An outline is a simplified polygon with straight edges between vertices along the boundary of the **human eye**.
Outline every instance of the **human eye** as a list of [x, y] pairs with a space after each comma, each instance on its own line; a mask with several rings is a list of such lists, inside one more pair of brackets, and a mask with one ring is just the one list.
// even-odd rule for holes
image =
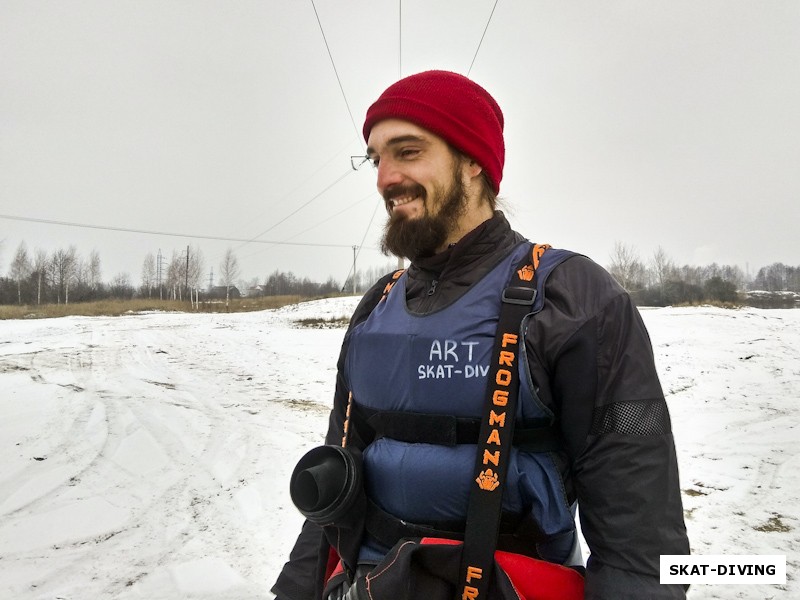
[[410, 160], [415, 158], [420, 154], [420, 149], [415, 147], [402, 147], [398, 152], [398, 157], [405, 160]]

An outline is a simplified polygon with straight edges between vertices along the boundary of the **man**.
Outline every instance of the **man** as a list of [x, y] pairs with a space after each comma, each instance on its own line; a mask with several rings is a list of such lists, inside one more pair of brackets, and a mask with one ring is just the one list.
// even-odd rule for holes
[[[466, 519], [476, 444], [415, 443], [417, 433], [375, 429], [375, 415], [406, 415], [408, 429], [424, 428], [425, 415], [449, 414], [461, 418], [479, 417], [487, 383], [486, 372], [503, 289], [530, 246], [495, 208], [504, 163], [503, 114], [486, 90], [459, 74], [433, 70], [407, 77], [389, 87], [368, 110], [363, 131], [389, 217], [382, 242], [384, 250], [410, 259], [411, 265], [388, 292], [385, 279], [367, 292], [353, 316], [341, 352], [327, 444], [342, 445], [346, 418], [352, 408], [351, 443], [363, 451], [365, 489], [369, 504], [395, 528], [397, 522], [410, 528], [384, 537], [368, 523], [357, 541], [358, 578], [381, 560], [395, 541], [413, 531], [410, 523], [439, 528]], [[521, 383], [517, 422], [550, 423], [558, 430], [559, 447], [536, 453], [514, 448], [502, 508], [518, 524], [515, 551], [552, 563], [582, 569], [572, 510], [579, 504], [582, 530], [591, 551], [585, 570], [585, 599], [685, 598], [684, 588], [659, 584], [659, 554], [688, 554], [670, 419], [655, 369], [648, 334], [628, 295], [603, 269], [584, 257], [568, 253], [544, 281], [544, 307], [523, 322]], [[330, 547], [318, 527], [307, 522], [273, 590], [279, 600], [317, 600]]]

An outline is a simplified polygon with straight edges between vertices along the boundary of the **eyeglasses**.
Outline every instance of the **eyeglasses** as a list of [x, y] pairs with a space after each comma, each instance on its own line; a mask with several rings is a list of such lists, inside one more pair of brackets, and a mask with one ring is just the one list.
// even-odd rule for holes
[[351, 166], [354, 171], [359, 170], [361, 166], [370, 161], [369, 155], [356, 155], [350, 157]]

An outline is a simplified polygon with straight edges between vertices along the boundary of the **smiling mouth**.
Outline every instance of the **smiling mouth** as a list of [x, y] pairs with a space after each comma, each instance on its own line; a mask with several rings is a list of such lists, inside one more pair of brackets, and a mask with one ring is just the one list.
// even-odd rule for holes
[[383, 191], [383, 194], [386, 205], [387, 211], [391, 213], [395, 209], [413, 202], [418, 199], [424, 204], [426, 195], [425, 190], [421, 185], [413, 184], [401, 185], [394, 185]]
[[399, 207], [409, 203], [420, 198], [419, 196], [402, 196], [400, 197], [394, 198], [389, 201], [390, 206], [393, 208]]

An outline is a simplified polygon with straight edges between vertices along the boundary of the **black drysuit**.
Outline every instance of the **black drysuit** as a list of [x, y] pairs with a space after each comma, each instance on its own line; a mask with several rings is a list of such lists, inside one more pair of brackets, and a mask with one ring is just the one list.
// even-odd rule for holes
[[[578, 254], [558, 266], [547, 280], [544, 308], [529, 324], [525, 339], [530, 370], [540, 399], [556, 414], [565, 447], [560, 459], [567, 496], [578, 500], [582, 531], [592, 552], [587, 562], [585, 597], [592, 600], [677, 599], [686, 597], [682, 586], [659, 585], [659, 555], [689, 553], [679, 487], [677, 462], [668, 411], [656, 372], [650, 340], [640, 316], [628, 295], [603, 268]], [[504, 216], [499, 212], [444, 252], [410, 265], [406, 292], [407, 306], [412, 312], [427, 314], [451, 303], [504, 258], [524, 238], [512, 230]], [[279, 600], [316, 600], [328, 547], [319, 528], [306, 522], [288, 561], [273, 588]], [[346, 335], [339, 360], [339, 373], [326, 443], [340, 445], [348, 395], [342, 374], [349, 341]], [[366, 293], [351, 319], [350, 329], [367, 318], [384, 291], [382, 282]]]

